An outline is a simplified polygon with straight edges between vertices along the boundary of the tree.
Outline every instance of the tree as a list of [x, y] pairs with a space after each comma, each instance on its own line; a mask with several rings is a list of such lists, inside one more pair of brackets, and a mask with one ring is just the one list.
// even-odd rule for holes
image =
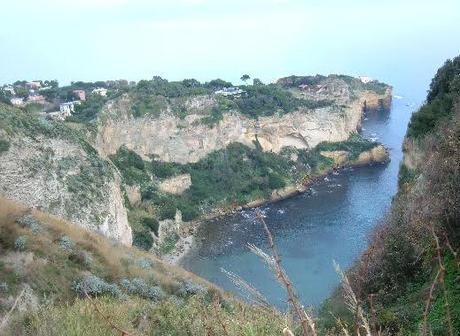
[[254, 78], [253, 81], [253, 85], [255, 86], [259, 86], [264, 85], [262, 81], [260, 79], [256, 78]]
[[246, 81], [250, 79], [250, 76], [248, 74], [244, 74], [240, 79], [244, 82], [246, 83]]

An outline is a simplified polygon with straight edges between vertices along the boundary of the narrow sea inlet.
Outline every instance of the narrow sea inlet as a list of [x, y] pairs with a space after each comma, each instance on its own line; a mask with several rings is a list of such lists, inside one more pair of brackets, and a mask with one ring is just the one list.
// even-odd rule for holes
[[[402, 143], [410, 115], [415, 108], [410, 98], [394, 99], [391, 111], [373, 111], [366, 113], [363, 123], [362, 135], [383, 143], [390, 151], [391, 162], [384, 165], [344, 169], [313, 184], [309, 192], [289, 199], [261, 207], [266, 216], [266, 220], [272, 232], [281, 255], [283, 264], [296, 287], [303, 304], [317, 308], [331, 293], [340, 282], [333, 266], [333, 260], [337, 261], [343, 269], [348, 268], [366, 246], [368, 235], [384, 216], [397, 189], [398, 170], [402, 155]], [[286, 295], [267, 268], [248, 248], [247, 244], [252, 243], [268, 252], [268, 244], [262, 225], [255, 220], [254, 210], [245, 210], [238, 213], [206, 222], [200, 228], [196, 236], [196, 245], [181, 262], [185, 268], [207, 279], [223, 288], [234, 292], [244, 298], [244, 294], [233, 284], [221, 270], [222, 268], [238, 275], [255, 287], [274, 305], [282, 309], [286, 308]]]

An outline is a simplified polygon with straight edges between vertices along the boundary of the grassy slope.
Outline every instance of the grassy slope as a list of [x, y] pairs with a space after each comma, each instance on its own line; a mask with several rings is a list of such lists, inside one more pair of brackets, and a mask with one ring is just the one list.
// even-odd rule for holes
[[[102, 312], [120, 327], [136, 335], [204, 335], [205, 329], [217, 334], [222, 333], [223, 324], [230, 335], [279, 335], [289, 319], [270, 309], [256, 308], [237, 302], [203, 280], [179, 268], [165, 264], [150, 254], [136, 249], [121, 246], [98, 235], [35, 210], [30, 215], [29, 210], [0, 197], [0, 316], [5, 314], [11, 307], [15, 298], [27, 284], [30, 288], [9, 322], [9, 327], [2, 332], [7, 335], [117, 335], [96, 311], [91, 301], [84, 299], [73, 289], [77, 283], [91, 273], [113, 287], [96, 295], [96, 288], [88, 285], [88, 291], [98, 298], [93, 300]], [[133, 285], [143, 283], [157, 289], [153, 297]], [[125, 280], [131, 280], [133, 289], [122, 285]], [[22, 218], [22, 225], [16, 221]]]

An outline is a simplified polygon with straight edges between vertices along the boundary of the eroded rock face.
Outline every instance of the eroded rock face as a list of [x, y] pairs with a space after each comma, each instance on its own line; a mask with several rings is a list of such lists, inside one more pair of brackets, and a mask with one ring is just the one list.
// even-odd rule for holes
[[182, 194], [182, 193], [190, 187], [192, 183], [190, 174], [182, 174], [167, 179], [163, 181], [159, 184], [159, 190], [163, 192], [178, 195]]
[[[167, 112], [156, 118], [149, 117], [137, 118], [132, 117], [129, 108], [129, 97], [125, 96], [107, 106], [100, 120], [100, 125], [95, 145], [102, 157], [114, 154], [123, 144], [148, 160], [153, 153], [162, 161], [183, 163], [196, 162], [212, 152], [227, 147], [230, 143], [239, 142], [249, 146], [254, 146], [254, 141], [257, 139], [265, 151], [279, 152], [284, 146], [292, 146], [298, 148], [311, 148], [323, 141], [342, 141], [347, 139], [350, 134], [361, 127], [363, 108], [376, 105], [391, 98], [391, 89], [383, 96], [371, 91], [360, 92], [359, 95], [337, 95], [335, 104], [328, 107], [315, 109], [303, 109], [280, 116], [261, 117], [255, 120], [236, 112], [226, 113], [218, 124], [210, 127], [200, 122], [203, 114], [189, 114], [182, 120]], [[201, 97], [204, 102], [200, 105], [200, 98], [194, 97], [193, 106], [210, 105], [209, 97]]]
[[389, 154], [385, 147], [383, 145], [379, 145], [375, 147], [368, 151], [362, 152], [357, 159], [352, 162], [355, 165], [366, 165], [372, 163], [381, 163], [386, 162], [389, 158]]
[[45, 210], [51, 214], [65, 219], [86, 228], [100, 232], [108, 237], [115, 239], [127, 245], [131, 245], [132, 241], [131, 229], [128, 223], [126, 210], [123, 203], [123, 199], [120, 189], [120, 179], [116, 172], [109, 166], [101, 166], [95, 163], [79, 145], [62, 139], [41, 137], [32, 139], [24, 136], [11, 138], [9, 150], [2, 154], [0, 162], [0, 194], [31, 207]]

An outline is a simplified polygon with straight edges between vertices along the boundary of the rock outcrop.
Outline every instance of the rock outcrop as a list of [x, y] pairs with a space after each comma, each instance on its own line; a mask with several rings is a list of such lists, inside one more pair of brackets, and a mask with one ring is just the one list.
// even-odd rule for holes
[[160, 191], [167, 193], [178, 195], [181, 194], [190, 187], [192, 183], [190, 174], [182, 174], [166, 179], [160, 183], [158, 187]]
[[0, 154], [0, 195], [33, 208], [42, 209], [54, 215], [91, 230], [99, 232], [126, 245], [131, 245], [132, 241], [131, 227], [129, 225], [121, 191], [121, 178], [109, 162], [102, 160], [94, 149], [75, 133], [61, 124], [47, 122], [21, 111], [0, 104], [0, 115], [3, 119], [0, 129], [0, 138], [8, 139], [9, 149]]
[[[108, 175], [90, 176], [100, 173], [92, 170], [92, 164], [86, 153], [82, 148], [75, 144], [64, 140], [44, 138], [40, 139], [20, 138], [15, 138], [11, 142], [8, 152], [4, 153], [0, 162], [0, 193], [6, 197], [15, 200], [33, 208], [46, 209], [49, 213], [103, 234], [128, 245], [132, 244], [131, 229], [127, 220], [127, 215], [120, 189], [120, 179], [113, 170]], [[98, 191], [94, 190], [89, 186], [84, 186], [85, 178], [89, 178], [88, 183], [96, 183]]]
[[[343, 141], [360, 128], [364, 109], [386, 107], [391, 101], [391, 88], [387, 88], [383, 94], [379, 94], [374, 91], [355, 91], [342, 80], [333, 79], [334, 86], [331, 90], [318, 93], [314, 96], [308, 96], [300, 89], [294, 89], [294, 93], [302, 99], [330, 100], [334, 102], [329, 106], [312, 109], [303, 108], [288, 114], [252, 119], [236, 111], [225, 113], [222, 120], [212, 127], [200, 122], [204, 115], [198, 112], [189, 114], [182, 120], [166, 110], [158, 117], [133, 118], [130, 109], [130, 97], [126, 95], [107, 105], [101, 117], [95, 145], [101, 155], [105, 157], [114, 154], [123, 144], [147, 160], [154, 154], [161, 161], [182, 163], [197, 162], [211, 152], [224, 148], [231, 143], [238, 142], [254, 147], [254, 141], [258, 140], [263, 150], [277, 152], [286, 146], [301, 148], [311, 148], [323, 141]], [[212, 96], [193, 97], [189, 105], [198, 106], [206, 105], [206, 109], [213, 104]]]

